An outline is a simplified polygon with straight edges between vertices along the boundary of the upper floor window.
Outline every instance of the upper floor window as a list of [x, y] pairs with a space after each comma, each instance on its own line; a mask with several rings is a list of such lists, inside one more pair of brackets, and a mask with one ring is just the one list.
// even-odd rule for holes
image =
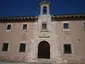
[[11, 24], [8, 24], [7, 26], [7, 30], [11, 30]]
[[26, 30], [27, 28], [27, 24], [23, 24], [23, 30]]
[[21, 43], [19, 48], [19, 52], [25, 52], [26, 46], [26, 44], [25, 43]]
[[71, 54], [72, 53], [71, 44], [64, 44], [64, 53], [67, 54]]
[[3, 43], [2, 51], [7, 51], [8, 49], [8, 45], [10, 44], [6, 43]]
[[65, 29], [69, 29], [69, 23], [63, 23], [63, 28]]
[[47, 29], [47, 24], [45, 23], [42, 24], [42, 29]]
[[47, 14], [47, 7], [45, 5], [43, 8], [43, 14]]

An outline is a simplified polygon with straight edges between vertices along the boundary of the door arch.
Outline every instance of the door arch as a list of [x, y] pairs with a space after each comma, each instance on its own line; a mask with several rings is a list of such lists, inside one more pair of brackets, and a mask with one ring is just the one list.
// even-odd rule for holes
[[41, 41], [38, 46], [38, 58], [41, 58], [50, 59], [50, 44], [46, 41]]

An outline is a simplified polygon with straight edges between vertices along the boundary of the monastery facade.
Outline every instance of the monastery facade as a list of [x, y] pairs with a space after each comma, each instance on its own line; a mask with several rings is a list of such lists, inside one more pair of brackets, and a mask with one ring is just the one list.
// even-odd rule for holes
[[56, 64], [60, 62], [61, 63], [66, 63], [71, 61], [74, 62], [82, 62], [85, 58], [85, 25], [85, 14], [76, 14], [58, 15], [50, 15], [50, 9], [51, 3], [46, 1], [40, 3], [40, 15], [38, 16], [32, 16], [14, 17], [1, 17], [0, 20], [0, 60], [3, 61], [19, 61], [30, 62], [47, 61], [52, 62], [56, 62]]

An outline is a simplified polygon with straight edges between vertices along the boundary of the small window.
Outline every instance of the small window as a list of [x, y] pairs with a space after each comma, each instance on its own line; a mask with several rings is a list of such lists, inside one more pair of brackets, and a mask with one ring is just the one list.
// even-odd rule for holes
[[72, 52], [71, 48], [71, 44], [64, 44], [64, 53], [67, 54], [71, 54]]
[[45, 23], [42, 24], [42, 29], [47, 29], [47, 24]]
[[11, 24], [10, 24], [8, 25], [7, 26], [7, 30], [11, 30]]
[[7, 51], [8, 49], [8, 43], [3, 43], [2, 51]]
[[27, 28], [27, 24], [23, 24], [23, 30], [26, 30]]
[[64, 30], [65, 29], [69, 29], [69, 24], [67, 23], [63, 23]]
[[22, 43], [21, 42], [19, 52], [25, 52], [26, 46], [26, 44]]

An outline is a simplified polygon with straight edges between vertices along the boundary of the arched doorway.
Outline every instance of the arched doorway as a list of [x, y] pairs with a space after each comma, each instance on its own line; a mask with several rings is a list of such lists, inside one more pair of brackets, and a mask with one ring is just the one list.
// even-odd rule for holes
[[38, 58], [50, 59], [50, 47], [49, 43], [45, 41], [41, 41], [38, 46]]

